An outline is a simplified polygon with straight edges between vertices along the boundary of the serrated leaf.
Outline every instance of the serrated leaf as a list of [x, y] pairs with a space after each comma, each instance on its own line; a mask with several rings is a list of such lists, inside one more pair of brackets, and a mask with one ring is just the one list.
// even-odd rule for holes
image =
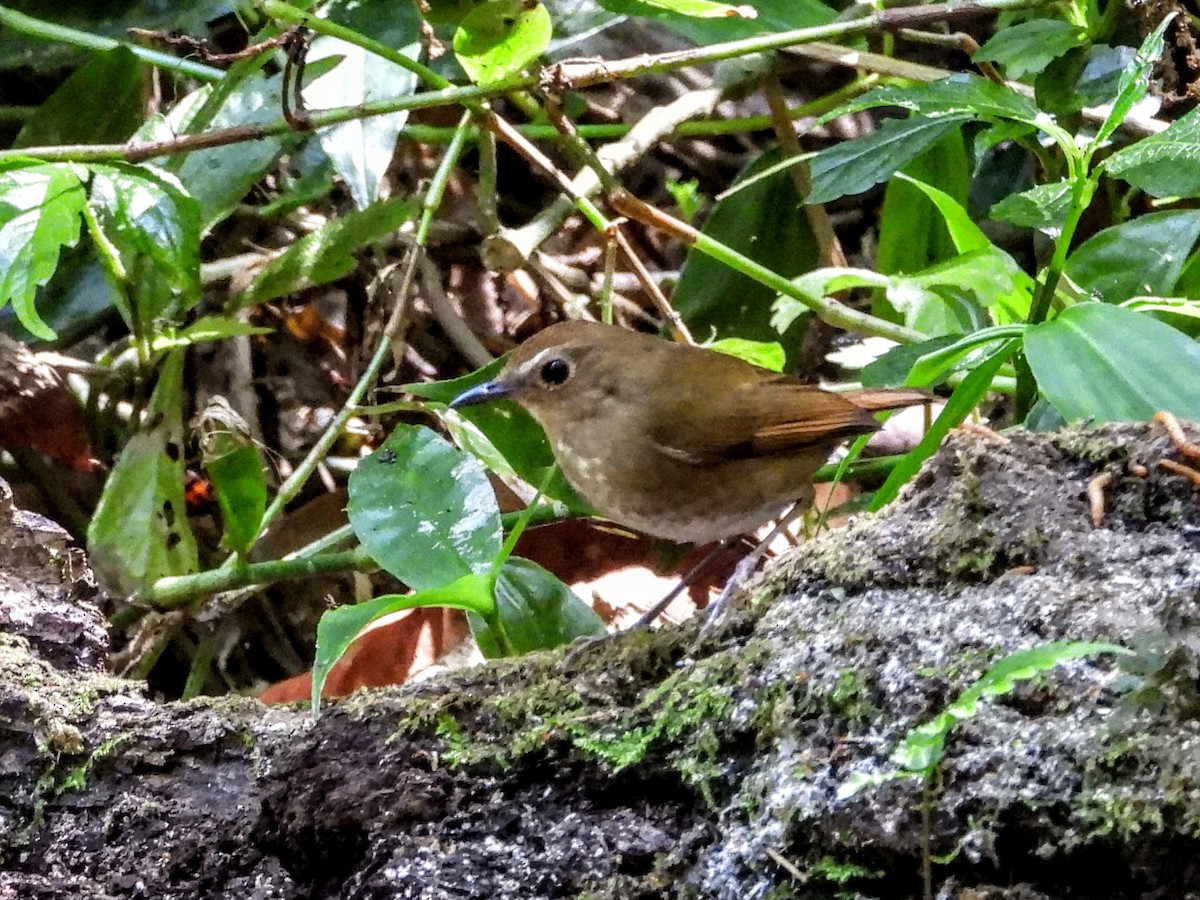
[[1172, 124], [1162, 133], [1145, 138], [1115, 153], [1104, 165], [1108, 174], [1118, 177], [1155, 197], [1179, 196], [1184, 197], [1200, 196], [1200, 109], [1194, 109]]
[[1149, 79], [1152, 70], [1164, 51], [1163, 35], [1178, 13], [1170, 13], [1163, 17], [1153, 32], [1146, 37], [1136, 53], [1132, 65], [1123, 70], [1118, 84], [1117, 95], [1110, 113], [1096, 132], [1095, 143], [1100, 144], [1107, 140], [1118, 129], [1133, 106], [1144, 97], [1149, 89]]
[[843, 196], [860, 194], [891, 177], [896, 171], [917, 157], [944, 135], [968, 120], [967, 115], [956, 114], [929, 118], [914, 116], [903, 120], [887, 119], [871, 134], [835, 145], [820, 152], [810, 162], [812, 189], [806, 201], [811, 204], [827, 203]]
[[88, 528], [88, 557], [110, 586], [121, 594], [131, 594], [140, 586], [165, 576], [184, 575], [198, 568], [197, 546], [187, 519], [184, 492], [185, 479], [183, 446], [182, 399], [183, 354], [178, 351], [167, 356], [147, 410], [147, 428], [129, 439], [106, 482], [99, 502]]
[[1200, 344], [1173, 328], [1145, 314], [1103, 303], [1083, 303], [1066, 309], [1054, 319], [1029, 328], [1025, 337], [1025, 355], [1041, 391], [1067, 421], [1088, 420], [1094, 422], [1146, 420], [1162, 409], [1190, 419], [1200, 419]]
[[361, 461], [349, 480], [349, 519], [359, 540], [379, 565], [411, 588], [422, 590], [447, 584], [466, 575], [487, 573], [501, 546], [501, 521], [494, 492], [480, 463], [425, 427], [400, 425], [374, 454]]
[[549, 44], [553, 28], [550, 16], [544, 5], [523, 0], [490, 0], [467, 14], [460, 23], [453, 40], [456, 57], [471, 81], [477, 84], [487, 84], [518, 74], [543, 53]]
[[396, 231], [417, 214], [414, 202], [408, 199], [396, 199], [377, 204], [330, 221], [319, 229], [292, 243], [282, 252], [263, 265], [239, 300], [242, 306], [260, 303], [339, 279], [349, 273], [357, 264], [356, 254], [365, 247]]
[[138, 309], [137, 320], [143, 327], [161, 317], [177, 321], [200, 300], [199, 270], [200, 209], [175, 178], [167, 173], [148, 167], [119, 164], [93, 165], [90, 200], [94, 208], [98, 225], [119, 253], [127, 279], [128, 294]]
[[45, 340], [52, 340], [56, 334], [41, 318], [33, 304], [37, 287], [47, 282], [57, 267], [61, 249], [75, 244], [78, 240], [82, 214], [87, 200], [77, 169], [70, 165], [38, 164], [0, 171], [0, 306], [11, 303], [19, 321], [34, 335]]
[[991, 218], [1019, 226], [1043, 230], [1055, 234], [1060, 231], [1072, 203], [1072, 188], [1069, 182], [1061, 181], [1038, 185], [1026, 191], [1009, 195], [992, 206], [989, 212]]
[[1054, 59], [1087, 40], [1087, 30], [1059, 19], [1037, 19], [1008, 26], [998, 30], [972, 57], [975, 61], [991, 61], [1002, 65], [1008, 78], [1017, 80], [1026, 74], [1040, 72]]
[[886, 106], [897, 106], [924, 117], [959, 116], [973, 118], [992, 118], [1036, 125], [1042, 114], [1032, 102], [1008, 87], [970, 73], [961, 73], [935, 81], [906, 88], [884, 87], [869, 92], [822, 116], [818, 121], [823, 123], [849, 113]]

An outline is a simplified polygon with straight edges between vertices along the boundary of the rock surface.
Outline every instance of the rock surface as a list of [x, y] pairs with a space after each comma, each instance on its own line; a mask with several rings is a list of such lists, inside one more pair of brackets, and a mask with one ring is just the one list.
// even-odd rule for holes
[[[1, 502], [0, 585], [0, 898], [428, 898], [920, 896], [925, 870], [935, 896], [971, 898], [1187, 897], [1200, 895], [1200, 689], [1200, 492], [1154, 463], [1177, 454], [1158, 430], [1131, 425], [1049, 435], [1017, 434], [1007, 444], [954, 435], [889, 511], [807, 545], [753, 586], [753, 601], [716, 637], [695, 645], [694, 629], [626, 636], [565, 663], [559, 653], [488, 665], [410, 688], [360, 693], [311, 720], [306, 710], [266, 708], [254, 701], [222, 699], [163, 705], [101, 670], [105, 642], [85, 568], [59, 532]], [[1119, 642], [1136, 654], [1087, 656], [1018, 682], [952, 728], [934, 777], [885, 780], [846, 797], [851, 778], [879, 779], [895, 771], [888, 758], [913, 727], [933, 719], [1004, 654], [1064, 639]], [[1113, 473], [1102, 527], [1089, 521], [1086, 485], [1102, 471]], [[1149, 466], [1147, 478], [1128, 474], [1131, 461]]]

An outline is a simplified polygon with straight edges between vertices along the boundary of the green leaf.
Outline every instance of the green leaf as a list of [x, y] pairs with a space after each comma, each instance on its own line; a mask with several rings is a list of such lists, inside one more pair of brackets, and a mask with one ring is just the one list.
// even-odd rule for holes
[[100, 229], [118, 252], [126, 275], [128, 294], [138, 310], [137, 321], [144, 327], [160, 317], [176, 322], [199, 301], [201, 294], [199, 271], [200, 209], [172, 175], [149, 167], [120, 164], [94, 165], [90, 197]]
[[751, 8], [757, 13], [757, 18], [727, 17], [702, 19], [651, 6], [641, 0], [600, 0], [601, 6], [616, 13], [653, 19], [681, 34], [698, 46], [705, 46], [714, 43], [826, 24], [835, 18], [835, 12], [827, 5], [815, 0], [755, 0], [739, 5]]
[[737, 6], [706, 0], [629, 0], [628, 6], [632, 9], [643, 8], [643, 14], [659, 10], [697, 18], [740, 18], [753, 19], [757, 17], [757, 11], [749, 4]]
[[1038, 185], [1026, 191], [1009, 195], [992, 206], [989, 212], [991, 218], [1019, 226], [1054, 232], [1061, 229], [1073, 200], [1071, 184], [1067, 180]]
[[885, 106], [897, 106], [924, 117], [954, 117], [1008, 120], [1036, 125], [1044, 114], [1030, 101], [1010, 88], [973, 74], [962, 73], [939, 80], [905, 88], [885, 87], [871, 91], [822, 116], [818, 121], [824, 123], [849, 113]]
[[1155, 197], [1200, 197], [1200, 140], [1200, 109], [1194, 109], [1172, 124], [1162, 133], [1144, 138], [1136, 143], [1119, 151], [1106, 161], [1105, 169], [1109, 175], [1122, 178], [1129, 183]]
[[56, 333], [40, 318], [33, 302], [37, 287], [47, 282], [57, 268], [60, 250], [77, 242], [86, 198], [78, 170], [72, 165], [39, 164], [0, 171], [0, 306], [11, 303], [19, 321], [34, 335], [45, 340], [52, 340]]
[[[470, 406], [461, 410], [446, 410], [439, 413], [460, 446], [485, 462], [490, 470], [503, 474], [510, 472], [531, 485], [545, 485], [543, 492], [546, 498], [565, 503], [572, 510], [581, 514], [592, 514], [590, 507], [557, 471], [547, 484], [547, 474], [556, 464], [544, 431], [523, 408], [508, 400]], [[403, 389], [420, 397], [447, 404], [465, 390], [489, 380], [497, 374], [506, 361], [501, 358], [461, 378], [428, 383], [406, 384]]]
[[1111, 110], [1095, 136], [1094, 145], [1100, 145], [1114, 134], [1134, 105], [1144, 97], [1149, 89], [1149, 81], [1151, 72], [1164, 51], [1163, 37], [1166, 29], [1175, 18], [1176, 12], [1164, 16], [1154, 31], [1146, 37], [1137, 52], [1132, 65], [1123, 70], [1119, 82], [1116, 99]]
[[[289, 134], [191, 152], [174, 171], [186, 191], [199, 203], [202, 226], [206, 230], [229, 215], [249, 191], [276, 162], [283, 152], [299, 143], [300, 136]], [[254, 73], [236, 86], [204, 130], [269, 123], [278, 119], [282, 83], [281, 74]], [[152, 120], [138, 132], [137, 138], [144, 140], [171, 138], [191, 132], [192, 121], [213, 89], [207, 86], [177, 104], [166, 119]]]
[[754, 365], [776, 372], [782, 372], [785, 364], [785, 351], [779, 343], [753, 341], [737, 338], [728, 338], [701, 345], [706, 348], [742, 359]]
[[552, 35], [551, 17], [543, 4], [526, 0], [491, 0], [474, 9], [464, 17], [454, 35], [453, 44], [458, 61], [473, 83], [488, 84], [520, 73], [547, 49]]
[[400, 425], [375, 453], [361, 461], [349, 480], [349, 518], [356, 535], [377, 563], [407, 585], [418, 590], [441, 586], [469, 574], [486, 575], [501, 546], [501, 523], [495, 495], [480, 463], [425, 427]]
[[486, 616], [495, 614], [491, 575], [469, 574], [450, 583], [407, 595], [389, 594], [362, 603], [338, 607], [323, 614], [318, 623], [316, 649], [312, 675], [311, 709], [314, 716], [318, 714], [321, 695], [330, 670], [367, 626], [381, 618], [406, 609], [441, 606], [460, 609]]
[[892, 470], [884, 484], [874, 494], [869, 507], [870, 511], [878, 511], [897, 496], [901, 487], [913, 477], [926, 459], [933, 455], [948, 432], [962, 422], [978, 404], [987, 392], [997, 371], [1017, 349], [1019, 341], [1011, 340], [1001, 345], [990, 357], [982, 362], [965, 377], [948, 400], [943, 410], [915, 449], [904, 455]]
[[154, 334], [150, 342], [151, 351], [157, 353], [188, 347], [204, 342], [221, 340], [229, 338], [261, 335], [273, 333], [274, 329], [253, 325], [227, 316], [213, 315], [199, 318], [190, 325], [182, 329], [166, 327]]
[[844, 196], [859, 194], [886, 180], [949, 132], [968, 120], [968, 115], [953, 114], [932, 118], [915, 116], [903, 120], [889, 119], [882, 122], [876, 131], [863, 137], [837, 144], [820, 152], [811, 160], [810, 170], [813, 187], [806, 201], [811, 204], [823, 204]]
[[196, 418], [202, 465], [214, 484], [225, 531], [223, 542], [226, 548], [243, 555], [250, 547], [258, 534], [266, 506], [267, 490], [262, 458], [245, 422], [222, 397], [214, 396]]
[[1011, 693], [1018, 684], [1069, 661], [1106, 654], [1129, 656], [1134, 652], [1121, 646], [1103, 642], [1055, 641], [1010, 653], [992, 665], [986, 673], [962, 693], [956, 700], [934, 719], [911, 730], [890, 757], [897, 770], [885, 774], [865, 776], [859, 774], [844, 781], [837, 793], [838, 799], [846, 799], [866, 787], [905, 777], [930, 778], [944, 756], [945, 743], [951, 730], [959, 723], [976, 717], [984, 699]]
[[996, 345], [998, 341], [1022, 337], [1026, 327], [1022, 324], [1011, 324], [978, 330], [942, 347], [932, 347], [915, 361], [904, 382], [910, 386], [929, 387], [939, 384], [956, 371], [973, 368], [989, 358], [999, 349]]
[[1001, 28], [972, 56], [974, 62], [991, 61], [1002, 65], [1008, 78], [1018, 79], [1027, 74], [1040, 72], [1054, 59], [1087, 40], [1086, 29], [1058, 19], [1036, 19]]
[[336, 280], [351, 272], [357, 264], [356, 254], [364, 248], [394, 232], [416, 215], [416, 205], [411, 199], [396, 199], [377, 204], [330, 221], [320, 228], [290, 245], [261, 268], [239, 299], [241, 306], [253, 305]]
[[1063, 273], [1083, 289], [1094, 293], [1107, 302], [1122, 302], [1132, 297], [1146, 295], [1171, 296], [1180, 277], [1187, 259], [1200, 236], [1200, 211], [1180, 209], [1147, 214], [1099, 232], [1070, 254]]
[[945, 135], [903, 169], [903, 176], [891, 179], [886, 186], [880, 221], [876, 266], [880, 272], [890, 274], [916, 271], [954, 255], [955, 249], [949, 235], [944, 213], [938, 210], [933, 201], [908, 179], [941, 186], [958, 210], [967, 202], [969, 187], [969, 171], [962, 134], [955, 131]]
[[47, 100], [37, 107], [12, 144], [14, 148], [76, 144], [120, 143], [129, 138], [143, 119], [144, 67], [127, 47], [118, 47], [112, 50], [97, 53], [83, 66], [74, 71]]
[[113, 590], [125, 595], [134, 593], [138, 587], [162, 577], [193, 573], [198, 567], [197, 547], [186, 516], [182, 413], [183, 354], [175, 351], [166, 358], [147, 410], [147, 429], [133, 436], [126, 444], [108, 478], [87, 533], [89, 560]]
[[[927, 355], [959, 342], [957, 335], [941, 335], [919, 343], [907, 345], [901, 344], [892, 347], [876, 359], [862, 368], [859, 374], [860, 380], [864, 387], [891, 386], [905, 384], [914, 365]], [[914, 380], [911, 385], [928, 386], [937, 382], [920, 383]]]
[[925, 777], [942, 760], [946, 738], [957, 723], [976, 717], [984, 699], [1009, 693], [1019, 684], [1068, 661], [1108, 653], [1131, 656], [1132, 651], [1118, 645], [1100, 642], [1056, 641], [1012, 653], [999, 660], [935, 719], [912, 730], [891, 757], [892, 762], [909, 774]]
[[1144, 421], [1162, 409], [1190, 419], [1200, 419], [1200, 344], [1153, 317], [1108, 304], [1084, 303], [1066, 309], [1054, 319], [1029, 328], [1025, 337], [1025, 356], [1043, 394], [1068, 421]]
[[[818, 264], [816, 244], [800, 201], [787, 171], [777, 171], [764, 177], [756, 177], [779, 160], [778, 152], [769, 152], [752, 161], [739, 175], [734, 185], [747, 184], [718, 201], [702, 227], [703, 233], [785, 277], [792, 278]], [[734, 337], [759, 341], [779, 340], [780, 334], [771, 324], [771, 308], [777, 292], [692, 249], [685, 259], [673, 299], [677, 310], [694, 333], [703, 339]], [[785, 347], [796, 347], [800, 333], [798, 327], [782, 340]]]
[[[313, 109], [354, 106], [377, 100], [407, 96], [413, 92], [417, 82], [415, 73], [352, 44], [323, 35], [315, 41], [309, 52], [309, 62], [334, 56], [341, 57], [334, 69], [306, 85], [304, 92], [306, 104]], [[379, 187], [394, 155], [398, 136], [408, 117], [407, 110], [395, 113], [352, 120], [322, 129], [317, 133], [320, 143], [359, 209], [365, 209], [379, 200]], [[410, 43], [402, 52], [411, 57], [419, 51], [418, 44]], [[415, 30], [409, 41], [415, 41], [418, 35]]]
[[[497, 611], [505, 636], [517, 654], [549, 649], [569, 643], [579, 637], [603, 635], [606, 631], [603, 621], [561, 581], [536, 563], [519, 557], [511, 557], [501, 568], [495, 586]], [[483, 616], [473, 612], [469, 617], [476, 641], [485, 657], [495, 658], [503, 655], [492, 628]]]
[[1035, 95], [1037, 103], [1047, 113], [1067, 123], [1083, 108], [1112, 102], [1116, 96], [1123, 76], [1133, 64], [1136, 53], [1133, 47], [1093, 45], [1073, 49], [1051, 62], [1035, 80]]

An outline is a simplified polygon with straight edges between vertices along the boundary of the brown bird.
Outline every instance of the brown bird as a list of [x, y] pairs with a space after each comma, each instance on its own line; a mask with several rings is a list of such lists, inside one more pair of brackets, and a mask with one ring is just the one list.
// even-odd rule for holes
[[610, 325], [573, 321], [552, 325], [518, 347], [495, 379], [468, 390], [451, 401], [455, 408], [507, 397], [525, 407], [544, 429], [565, 477], [601, 515], [638, 531], [679, 542], [705, 543], [750, 532], [798, 502], [802, 508], [812, 503], [814, 474], [841, 441], [879, 429], [872, 412], [928, 403], [929, 395], [914, 389], [877, 389], [834, 394], [719, 352], [678, 344]]

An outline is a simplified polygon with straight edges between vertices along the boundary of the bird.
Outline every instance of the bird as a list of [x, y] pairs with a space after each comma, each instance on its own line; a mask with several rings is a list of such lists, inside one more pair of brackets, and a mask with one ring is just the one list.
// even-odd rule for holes
[[508, 398], [526, 409], [544, 430], [564, 477], [601, 516], [633, 530], [675, 542], [704, 544], [750, 533], [790, 507], [806, 508], [813, 503], [813, 476], [841, 441], [879, 429], [874, 412], [928, 403], [928, 393], [912, 388], [863, 389], [839, 393], [822, 389], [718, 351], [676, 343], [614, 325], [573, 319], [549, 326], [517, 347], [494, 379], [468, 389], [451, 400], [452, 409]]

